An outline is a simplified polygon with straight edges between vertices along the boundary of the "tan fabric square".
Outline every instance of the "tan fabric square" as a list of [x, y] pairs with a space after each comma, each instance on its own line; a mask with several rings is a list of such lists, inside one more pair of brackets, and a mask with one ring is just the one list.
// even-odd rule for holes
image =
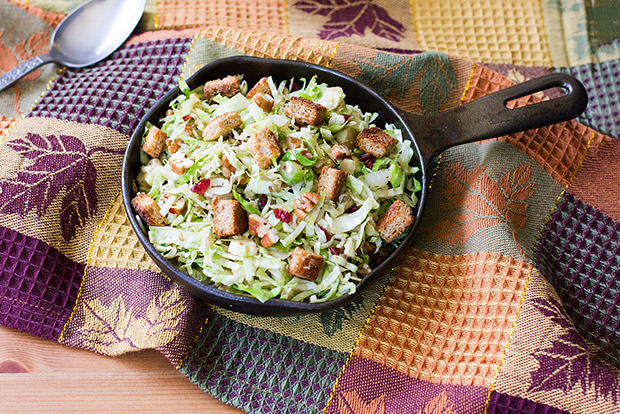
[[494, 377], [509, 336], [531, 266], [523, 262], [494, 253], [481, 253], [459, 256], [436, 255], [421, 251], [411, 250], [384, 295], [371, 320], [363, 332], [361, 339], [355, 351], [356, 355], [378, 362], [412, 377], [437, 383], [488, 386]]
[[539, 0], [522, 0], [507, 2], [500, 2], [491, 0], [475, 1], [454, 1], [412, 0], [414, 20], [417, 31], [417, 40], [422, 50], [434, 50], [471, 59], [477, 61], [509, 63], [534, 66], [551, 66]]

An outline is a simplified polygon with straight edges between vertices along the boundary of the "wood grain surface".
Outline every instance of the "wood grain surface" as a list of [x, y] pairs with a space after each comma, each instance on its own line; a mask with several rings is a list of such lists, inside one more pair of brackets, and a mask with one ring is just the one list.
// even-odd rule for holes
[[112, 413], [119, 412], [170, 413], [189, 412], [196, 413], [235, 414], [243, 413], [220, 402], [199, 389], [172, 366], [162, 355], [155, 351], [142, 351], [115, 358], [100, 356], [93, 353], [63, 346], [57, 343], [0, 326], [0, 413], [90, 413], [101, 412]]

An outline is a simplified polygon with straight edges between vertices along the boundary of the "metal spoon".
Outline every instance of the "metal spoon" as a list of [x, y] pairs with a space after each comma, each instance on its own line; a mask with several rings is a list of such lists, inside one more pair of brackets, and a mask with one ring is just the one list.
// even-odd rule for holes
[[49, 53], [37, 56], [19, 65], [0, 77], [0, 91], [10, 86], [22, 77], [44, 64], [52, 62], [75, 68], [79, 68], [91, 65], [105, 58], [120, 46], [130, 35], [139, 21], [144, 11], [146, 0], [91, 0], [70, 13], [57, 27], [52, 35]]

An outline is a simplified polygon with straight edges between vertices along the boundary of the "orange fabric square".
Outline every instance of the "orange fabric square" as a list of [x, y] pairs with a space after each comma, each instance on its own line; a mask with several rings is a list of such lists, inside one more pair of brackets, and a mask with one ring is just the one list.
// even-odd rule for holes
[[[596, 134], [594, 130], [572, 120], [544, 127], [503, 136], [499, 139], [510, 143], [536, 160], [540, 166], [564, 187], [569, 183], [583, 161], [588, 148], [601, 140], [600, 134]], [[464, 101], [468, 102], [504, 88], [511, 86], [513, 82], [493, 71], [482, 66], [477, 66], [472, 77], [469, 88], [466, 92]], [[535, 102], [540, 99], [532, 94], [511, 102], [513, 107], [519, 107]]]
[[371, 320], [363, 332], [355, 352], [359, 356], [378, 362], [415, 378], [439, 383], [484, 386], [489, 386], [495, 374], [508, 340], [531, 266], [521, 261], [494, 253], [481, 253], [459, 256], [436, 255], [422, 251], [411, 250], [402, 264], [396, 271], [395, 278], [381, 300]]

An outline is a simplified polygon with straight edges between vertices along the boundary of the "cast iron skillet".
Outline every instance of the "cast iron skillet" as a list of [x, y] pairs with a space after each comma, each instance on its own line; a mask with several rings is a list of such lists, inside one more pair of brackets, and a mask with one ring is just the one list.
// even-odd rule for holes
[[[419, 179], [422, 187], [414, 222], [400, 246], [380, 265], [362, 279], [357, 288], [357, 293], [375, 276], [392, 266], [393, 262], [405, 249], [414, 236], [414, 230], [420, 219], [424, 205], [429, 178], [427, 172], [435, 156], [448, 147], [539, 127], [571, 119], [581, 114], [587, 105], [587, 95], [581, 83], [571, 76], [557, 73], [544, 76], [510, 87], [448, 111], [429, 116], [420, 116], [400, 111], [370, 88], [346, 75], [324, 67], [298, 61], [276, 60], [244, 56], [237, 56], [214, 61], [206, 65], [186, 81], [192, 90], [209, 80], [221, 78], [231, 74], [243, 74], [250, 87], [263, 76], [271, 75], [277, 82], [294, 78], [318, 76], [318, 81], [343, 88], [347, 103], [356, 104], [365, 112], [378, 112], [379, 116], [375, 124], [382, 127], [386, 122], [392, 123], [402, 130], [403, 137], [412, 141], [414, 152], [412, 162], [420, 167]], [[138, 223], [138, 219], [131, 205], [131, 200], [135, 194], [134, 180], [140, 169], [140, 144], [146, 122], [158, 123], [158, 119], [163, 116], [170, 102], [181, 93], [177, 86], [169, 92], [148, 111], [134, 131], [125, 153], [122, 174], [122, 193], [124, 205], [131, 224], [139, 239], [149, 255], [166, 274], [193, 294], [211, 303], [224, 308], [245, 313], [265, 315], [323, 311], [343, 305], [355, 295], [349, 295], [322, 303], [304, 303], [275, 299], [262, 303], [251, 297], [232, 294], [204, 284], [177, 269], [159, 254], [150, 243], [142, 222]], [[514, 109], [508, 109], [505, 102], [553, 87], [561, 87], [565, 93], [561, 97]]]

